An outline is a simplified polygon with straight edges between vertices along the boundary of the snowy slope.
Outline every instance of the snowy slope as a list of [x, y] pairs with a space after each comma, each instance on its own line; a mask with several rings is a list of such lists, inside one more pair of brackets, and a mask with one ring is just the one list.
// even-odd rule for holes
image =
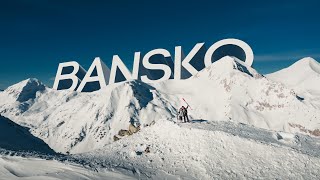
[[[229, 57], [226, 57], [214, 63], [209, 67], [200, 72], [191, 79], [183, 81], [169, 81], [153, 85], [163, 94], [173, 94], [180, 99], [183, 97], [187, 99], [193, 108], [190, 112], [192, 118], [218, 121], [221, 120], [229, 120], [254, 125], [257, 127], [275, 130], [280, 130], [290, 132], [297, 131], [291, 127], [295, 125], [300, 125], [306, 129], [314, 131], [319, 128], [318, 120], [320, 117], [320, 107], [307, 100], [302, 101], [291, 88], [287, 88], [285, 85], [269, 80], [257, 72], [240, 61]], [[174, 104], [175, 107], [179, 107], [180, 104]], [[178, 102], [172, 100], [170, 102]]]
[[[163, 119], [156, 122], [133, 135], [125, 137], [98, 150], [76, 155], [39, 155], [31, 153], [15, 153], [0, 149], [0, 171], [1, 177], [23, 179], [28, 177], [32, 179], [38, 178], [77, 179], [151, 179], [274, 179], [319, 179], [320, 161], [320, 140], [309, 136], [264, 130], [252, 126], [236, 123], [221, 121], [215, 121], [195, 120], [191, 123], [179, 124]], [[148, 146], [150, 152], [145, 151]]]
[[[82, 152], [101, 147], [105, 144], [113, 141], [113, 135], [118, 133], [119, 130], [129, 127], [130, 121], [138, 120], [140, 112], [153, 98], [152, 87], [146, 84], [136, 81], [128, 82], [110, 86], [106, 89], [97, 92], [89, 93], [81, 93], [66, 91], [55, 91], [48, 88], [41, 92], [37, 92], [36, 97], [21, 103], [15, 100], [16, 96], [12, 96], [13, 92], [17, 92], [18, 90], [14, 91], [15, 87], [22, 87], [26, 84], [23, 82], [10, 87], [0, 95], [0, 98], [5, 99], [0, 106], [0, 113], [6, 115], [20, 124], [30, 127], [33, 134], [42, 139], [58, 152], [66, 152], [72, 150], [72, 152]], [[161, 108], [157, 109], [158, 113], [165, 116], [172, 116], [166, 109], [160, 110], [163, 106], [161, 103]], [[146, 116], [146, 122], [150, 122], [153, 120]], [[158, 118], [160, 114], [155, 113], [154, 119]], [[152, 109], [150, 113], [156, 111]], [[26, 82], [32, 82], [32, 79]]]
[[[208, 122], [178, 125], [166, 120], [159, 120], [153, 125], [132, 136], [122, 139], [103, 148], [89, 153], [74, 155], [77, 157], [93, 163], [94, 167], [99, 168], [104, 167], [114, 169], [126, 169], [135, 173], [135, 177], [143, 179], [149, 178], [152, 179], [248, 179], [319, 179], [320, 161], [319, 154], [319, 140], [310, 138], [304, 142], [313, 141], [314, 144], [318, 144], [312, 149], [303, 143], [303, 136], [296, 136], [293, 134], [287, 134], [279, 132], [286, 139], [278, 140], [275, 133], [265, 131], [254, 128], [247, 127], [243, 125], [214, 123]], [[304, 152], [291, 149], [290, 147], [302, 147], [309, 150]], [[146, 147], [149, 147], [150, 153], [145, 152]], [[232, 133], [228, 132], [228, 127]]]
[[315, 59], [308, 57], [300, 60], [295, 63], [289, 67], [273, 73], [267, 75], [268, 78], [278, 82], [284, 83], [286, 85], [293, 88], [300, 93], [306, 93], [307, 90], [307, 92], [315, 94], [320, 95], [320, 63], [315, 60]]
[[246, 66], [243, 62], [231, 57], [224, 57], [190, 79], [178, 81], [170, 80], [156, 84], [147, 84], [140, 81], [131, 81], [111, 85], [102, 90], [90, 93], [82, 93], [67, 91], [56, 91], [46, 87], [36, 79], [29, 79], [10, 87], [0, 94], [0, 113], [21, 125], [29, 127], [33, 135], [43, 140], [53, 149], [57, 152], [68, 153], [78, 153], [87, 152], [101, 148], [113, 141], [113, 137], [120, 129], [128, 129], [130, 122], [141, 124], [142, 128], [159, 119], [175, 119], [177, 109], [183, 104], [182, 98], [184, 98], [191, 104], [190, 115], [192, 119], [204, 119], [210, 121], [229, 121], [245, 123], [258, 127], [273, 130], [291, 132], [300, 132], [314, 135], [318, 135], [320, 112], [320, 106], [308, 100], [301, 100], [291, 89], [280, 83], [269, 80], [250, 67]]
[[34, 78], [31, 78], [9, 87], [5, 90], [6, 95], [8, 95], [9, 99], [12, 100], [12, 99], [19, 102], [24, 102], [30, 100], [28, 99], [33, 99], [36, 97], [36, 93], [45, 90], [45, 87], [41, 82]]
[[51, 160], [47, 160], [36, 158], [25, 158], [14, 156], [13, 157], [9, 156], [0, 156], [0, 179], [9, 179], [13, 180], [18, 179], [23, 179], [42, 180], [44, 179], [49, 180], [53, 180], [62, 179], [60, 180], [69, 179], [85, 179], [89, 180], [98, 179], [112, 179], [116, 180], [125, 179], [134, 179], [132, 178], [115, 172], [103, 171], [97, 172], [84, 168], [79, 165], [62, 163], [57, 161]]
[[[58, 91], [50, 89], [36, 79], [28, 79], [12, 86], [0, 93], [0, 179], [149, 179], [276, 179], [319, 179], [320, 163], [320, 123], [320, 106], [316, 86], [302, 91], [292, 85], [264, 76], [237, 59], [230, 57], [224, 57], [188, 80], [170, 80], [155, 84], [147, 84], [140, 81], [130, 81], [111, 85], [104, 89], [90, 93], [81, 93], [69, 91]], [[191, 106], [189, 113], [194, 122], [186, 124], [175, 122], [177, 110], [181, 105], [186, 105], [182, 98], [186, 99]], [[141, 130], [137, 133], [114, 142], [113, 137], [122, 129], [127, 129], [130, 123], [141, 124]], [[317, 69], [312, 60], [302, 63], [299, 67], [309, 67], [313, 70], [303, 81], [317, 77], [313, 72]], [[65, 155], [48, 152], [50, 146], [54, 151], [65, 153]], [[308, 72], [305, 68], [302, 74]], [[147, 146], [151, 152], [146, 152]]]
[[312, 58], [308, 57], [300, 60], [295, 63], [289, 67], [271, 74], [266, 75], [267, 78], [272, 80], [278, 82], [282, 83], [288, 87], [294, 89], [296, 93], [314, 106], [320, 107], [320, 85], [319, 87], [320, 81], [320, 63]]

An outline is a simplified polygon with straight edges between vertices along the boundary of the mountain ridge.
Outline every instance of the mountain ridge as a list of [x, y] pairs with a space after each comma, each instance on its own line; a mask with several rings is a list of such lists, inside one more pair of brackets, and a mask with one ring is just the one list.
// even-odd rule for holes
[[265, 75], [270, 79], [279, 82], [280, 82], [294, 89], [298, 92], [302, 94], [304, 94], [307, 90], [307, 92], [311, 93], [319, 91], [319, 89], [316, 85], [320, 83], [320, 63], [315, 60], [315, 59], [308, 57], [306, 57], [296, 62], [290, 66], [279, 71], [269, 74]]
[[[316, 120], [320, 117], [319, 106], [308, 100], [299, 99], [294, 91], [281, 83], [272, 81], [260, 74], [255, 70], [239, 60], [231, 57], [225, 57], [203, 70], [193, 77], [186, 80], [170, 80], [155, 84], [147, 84], [137, 80], [124, 82], [111, 85], [101, 90], [90, 93], [82, 93], [65, 90], [57, 91], [51, 89], [36, 80], [27, 80], [12, 86], [0, 94], [0, 112], [19, 124], [29, 127], [32, 134], [43, 140], [53, 149], [57, 152], [68, 153], [78, 153], [87, 152], [101, 148], [113, 142], [113, 136], [117, 134], [119, 130], [128, 128], [129, 124], [139, 125], [143, 128], [160, 119], [166, 119], [170, 121], [176, 121], [175, 117], [179, 107], [184, 104], [182, 98], [186, 99], [193, 109], [189, 111], [191, 119], [202, 119], [210, 121], [231, 121], [253, 125], [260, 128], [290, 132], [305, 132], [301, 130], [300, 125], [308, 130], [313, 131], [320, 128]], [[35, 87], [36, 91], [32, 91], [25, 94], [24, 86]], [[22, 102], [18, 100], [19, 94], [15, 92], [22, 92], [24, 98]]]

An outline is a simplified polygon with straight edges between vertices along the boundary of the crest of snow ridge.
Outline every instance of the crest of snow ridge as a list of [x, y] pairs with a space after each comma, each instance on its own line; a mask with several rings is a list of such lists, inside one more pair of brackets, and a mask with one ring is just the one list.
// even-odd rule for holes
[[315, 60], [311, 58], [303, 58], [287, 68], [281, 70], [274, 73], [268, 74], [267, 77], [268, 78], [274, 81], [283, 83], [289, 87], [294, 89], [298, 92], [302, 94], [306, 92], [313, 94], [318, 94], [319, 90], [320, 78], [320, 64]]
[[36, 98], [36, 93], [39, 91], [44, 91], [46, 87], [45, 86], [44, 84], [43, 84], [38, 80], [34, 78], [31, 78], [11, 86], [7, 88], [4, 92], [8, 94], [9, 96], [13, 97], [16, 101], [20, 102], [29, 101], [27, 100], [32, 99]]
[[213, 63], [211, 66], [207, 67], [194, 76], [194, 78], [212, 79], [219, 76], [237, 73], [245, 74], [252, 77], [257, 77], [257, 76], [261, 77], [263, 76], [258, 73], [254, 69], [247, 65], [242, 61], [234, 57], [226, 56]]

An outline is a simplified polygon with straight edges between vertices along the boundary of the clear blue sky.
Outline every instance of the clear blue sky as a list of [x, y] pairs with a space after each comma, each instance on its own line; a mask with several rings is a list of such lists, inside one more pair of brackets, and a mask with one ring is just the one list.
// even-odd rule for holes
[[193, 47], [197, 42], [205, 42], [210, 45], [218, 40], [226, 38], [236, 38], [244, 40], [252, 47], [255, 55], [254, 67], [261, 73], [269, 73], [284, 68], [302, 57], [309, 56], [320, 59], [320, 13], [319, 8], [320, 2], [316, 1], [228, 1], [203, 1], [199, 0], [189, 1], [169, 1], [165, 0], [157, 1], [100, 1], [92, 0], [88, 1], [74, 0], [59, 1], [39, 0], [6, 0], [0, 2], [0, 89], [4, 89], [9, 85], [30, 77], [36, 77], [51, 87], [59, 62], [74, 60], [78, 61], [87, 70], [95, 56], [100, 56], [105, 63], [110, 66], [112, 55], [117, 54], [124, 60], [128, 66], [132, 65], [134, 51], [145, 53], [156, 48], [165, 48], [173, 53], [174, 46], [182, 45], [186, 51]]

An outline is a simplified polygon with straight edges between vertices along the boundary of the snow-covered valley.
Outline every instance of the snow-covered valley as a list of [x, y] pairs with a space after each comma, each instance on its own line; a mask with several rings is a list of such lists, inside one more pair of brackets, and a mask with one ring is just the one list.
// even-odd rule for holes
[[[123, 179], [132, 178], [149, 179], [245, 179], [249, 178], [258, 179], [271, 178], [294, 179], [319, 179], [320, 165], [320, 129], [320, 87], [316, 85], [320, 80], [320, 64], [311, 58], [305, 58], [284, 70], [265, 76], [245, 64], [241, 61], [231, 57], [224, 57], [188, 80], [170, 80], [156, 84], [147, 84], [137, 80], [114, 84], [93, 93], [80, 93], [63, 90], [57, 91], [50, 89], [36, 79], [28, 79], [12, 86], [0, 93], [0, 101], [1, 127], [5, 133], [0, 134], [1, 161], [0, 166], [1, 177], [28, 178], [32, 179], [48, 177], [62, 179], [68, 178], [89, 179]], [[189, 113], [192, 123], [177, 123], [176, 115], [179, 107], [185, 104], [182, 98], [186, 99], [190, 105]], [[119, 130], [128, 130], [129, 124], [140, 125], [141, 130], [130, 136], [119, 137]], [[18, 162], [39, 168], [39, 173], [34, 173], [32, 168], [21, 167]], [[9, 142], [17, 140], [16, 145]], [[44, 161], [38, 159], [49, 159]], [[57, 169], [53, 171], [47, 169]]]

